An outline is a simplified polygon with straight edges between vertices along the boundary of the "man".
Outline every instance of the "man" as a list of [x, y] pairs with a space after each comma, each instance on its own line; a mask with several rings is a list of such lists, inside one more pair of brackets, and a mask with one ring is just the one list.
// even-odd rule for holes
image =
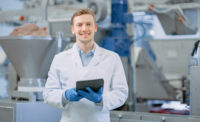
[[[61, 122], [110, 122], [109, 110], [117, 108], [124, 104], [126, 100], [128, 95], [128, 91], [127, 82], [125, 76], [124, 70], [119, 56], [115, 53], [102, 48], [97, 45], [94, 40], [94, 35], [97, 30], [97, 26], [94, 14], [90, 9], [80, 9], [72, 15], [71, 24], [71, 29], [72, 33], [76, 36], [76, 42], [72, 48], [66, 51], [61, 52], [55, 56], [50, 68], [48, 75], [48, 77], [43, 95], [44, 95], [44, 100], [47, 104], [58, 107], [63, 108]], [[83, 91], [79, 90], [77, 93], [76, 88], [76, 81], [94, 79], [99, 78], [104, 79], [104, 86], [95, 93], [91, 88], [87, 87], [88, 92]]]

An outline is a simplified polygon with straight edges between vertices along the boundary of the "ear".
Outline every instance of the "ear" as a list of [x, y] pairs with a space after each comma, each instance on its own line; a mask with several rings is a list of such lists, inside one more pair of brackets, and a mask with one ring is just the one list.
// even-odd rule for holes
[[97, 28], [98, 28], [97, 24], [95, 22], [95, 32], [97, 32]]
[[71, 29], [72, 34], [75, 34], [73, 25], [72, 24]]

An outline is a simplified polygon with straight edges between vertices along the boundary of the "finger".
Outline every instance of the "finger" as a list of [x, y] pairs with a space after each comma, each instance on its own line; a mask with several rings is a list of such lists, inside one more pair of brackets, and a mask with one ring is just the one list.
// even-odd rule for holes
[[88, 93], [82, 90], [78, 90], [78, 94], [82, 96], [88, 96]]
[[83, 96], [77, 96], [78, 101], [79, 100], [83, 98]]
[[83, 96], [79, 95], [80, 98], [83, 98]]
[[100, 87], [98, 91], [99, 94], [102, 94], [103, 92], [103, 87]]
[[73, 89], [72, 92], [74, 95], [78, 95], [78, 92], [77, 94], [76, 90]]
[[84, 97], [78, 93], [78, 90], [77, 92], [77, 96], [80, 97]]
[[73, 88], [73, 90], [77, 91], [76, 88]]
[[90, 87], [86, 87], [86, 90], [90, 93], [94, 93], [94, 92]]

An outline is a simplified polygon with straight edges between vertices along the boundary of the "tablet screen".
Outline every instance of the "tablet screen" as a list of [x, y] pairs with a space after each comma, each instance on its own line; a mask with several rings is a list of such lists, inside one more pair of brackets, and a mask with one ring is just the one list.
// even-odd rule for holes
[[86, 87], [90, 87], [93, 91], [97, 92], [101, 86], [102, 87], [104, 84], [104, 80], [102, 79], [91, 79], [93, 80], [89, 80], [77, 81], [76, 84], [76, 91], [81, 90], [87, 91], [86, 88]]

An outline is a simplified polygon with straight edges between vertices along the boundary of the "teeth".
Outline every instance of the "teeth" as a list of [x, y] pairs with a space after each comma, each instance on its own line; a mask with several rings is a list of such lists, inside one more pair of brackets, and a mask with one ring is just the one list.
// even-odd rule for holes
[[80, 34], [83, 35], [90, 35], [88, 34]]

